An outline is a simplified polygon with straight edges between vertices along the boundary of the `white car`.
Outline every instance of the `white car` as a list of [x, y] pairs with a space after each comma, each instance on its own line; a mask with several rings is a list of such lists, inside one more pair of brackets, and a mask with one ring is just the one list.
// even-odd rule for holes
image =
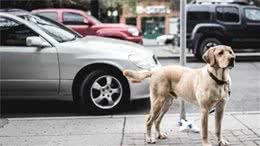
[[88, 109], [105, 112], [116, 109], [128, 101], [131, 100], [149, 97], [149, 82], [146, 81], [141, 84], [132, 84], [127, 78], [123, 76], [122, 71], [125, 69], [139, 70], [140, 69], [149, 69], [160, 65], [156, 57], [149, 51], [144, 50], [143, 46], [130, 42], [113, 39], [91, 36], [83, 37], [75, 32], [58, 23], [44, 17], [33, 15], [29, 13], [17, 11], [18, 12], [0, 12], [0, 30], [1, 36], [0, 47], [1, 69], [0, 75], [1, 95], [2, 98], [20, 97], [33, 98], [39, 97], [45, 99], [49, 96], [59, 97], [63, 100], [70, 100]]
[[167, 35], [162, 35], [157, 37], [156, 40], [158, 45], [165, 45], [172, 44], [172, 43], [174, 40], [174, 35], [172, 34], [165, 34]]

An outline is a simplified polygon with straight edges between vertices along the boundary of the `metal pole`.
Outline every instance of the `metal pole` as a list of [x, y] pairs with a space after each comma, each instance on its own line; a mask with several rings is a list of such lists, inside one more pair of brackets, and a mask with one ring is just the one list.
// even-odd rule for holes
[[[1, 110], [2, 108], [2, 103], [1, 90], [2, 89], [1, 86], [1, 81], [0, 84], [0, 118], [1, 120], [2, 114], [1, 116], [2, 112]], [[1, 76], [1, 69], [2, 61], [2, 57], [0, 53], [0, 78]], [[1, 127], [1, 123], [0, 125]], [[0, 121], [0, 122], [1, 122], [2, 121]]]
[[[186, 25], [187, 27], [186, 22], [187, 24], [186, 19], [186, 0], [180, 0], [180, 64], [183, 66], [187, 65], [186, 64], [186, 58], [185, 54], [186, 46]], [[182, 119], [186, 120], [186, 116], [185, 105], [183, 100], [181, 100], [181, 108], [180, 119]]]

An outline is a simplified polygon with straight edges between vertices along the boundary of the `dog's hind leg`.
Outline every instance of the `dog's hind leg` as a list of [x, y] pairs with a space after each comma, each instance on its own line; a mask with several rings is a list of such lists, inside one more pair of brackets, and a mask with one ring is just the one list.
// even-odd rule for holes
[[151, 129], [154, 122], [159, 117], [161, 109], [165, 101], [165, 98], [163, 97], [157, 96], [159, 97], [153, 98], [150, 99], [154, 101], [151, 101], [151, 108], [150, 113], [146, 121], [146, 142], [149, 143], [155, 143], [155, 138], [154, 140], [151, 136]]
[[154, 123], [155, 124], [156, 134], [157, 132], [156, 138], [161, 139], [166, 139], [167, 137], [167, 135], [166, 134], [161, 132], [160, 128], [160, 124], [162, 119], [165, 114], [169, 109], [172, 104], [172, 100], [174, 100], [170, 97], [167, 97], [161, 109], [160, 114], [157, 119], [156, 119]]

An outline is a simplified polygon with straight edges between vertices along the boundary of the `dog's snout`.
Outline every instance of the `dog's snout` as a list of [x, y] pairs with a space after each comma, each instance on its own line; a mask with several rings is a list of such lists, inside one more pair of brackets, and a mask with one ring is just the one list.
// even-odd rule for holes
[[234, 62], [235, 61], [235, 57], [231, 57], [230, 60], [230, 62]]
[[227, 66], [232, 67], [233, 67], [235, 62], [235, 57], [231, 56], [233, 57], [230, 57], [229, 61], [229, 65]]

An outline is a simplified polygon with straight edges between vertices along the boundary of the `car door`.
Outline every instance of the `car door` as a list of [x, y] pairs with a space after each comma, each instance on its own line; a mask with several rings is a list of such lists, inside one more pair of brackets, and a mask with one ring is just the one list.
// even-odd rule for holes
[[226, 30], [225, 38], [227, 39], [227, 42], [231, 42], [231, 44], [228, 44], [237, 49], [238, 49], [242, 47], [244, 45], [242, 40], [241, 40], [243, 37], [241, 33], [240, 34], [242, 24], [241, 19], [241, 15], [240, 10], [238, 7], [234, 6], [217, 6], [216, 9], [216, 18], [217, 22], [224, 26], [225, 26]]
[[70, 28], [76, 31], [82, 35], [85, 36], [87, 35], [87, 30], [89, 26], [87, 23], [87, 19], [83, 16], [77, 13], [71, 12], [63, 12], [62, 14], [62, 18], [63, 24], [64, 24]]
[[260, 9], [258, 8], [251, 8], [249, 7], [244, 9], [244, 19], [245, 31], [244, 29], [245, 36], [246, 36], [244, 40], [246, 41], [250, 48], [251, 47], [253, 49], [259, 49], [260, 47], [260, 14]]
[[41, 36], [24, 24], [9, 18], [4, 17], [0, 17], [0, 21], [1, 47], [0, 46], [1, 70], [0, 74], [1, 94], [4, 95], [15, 96], [32, 95], [36, 95], [57, 94], [59, 86], [59, 70], [57, 52], [55, 47], [44, 47], [44, 48], [29, 46], [26, 45], [26, 38], [30, 36]]
[[187, 14], [187, 38], [190, 38], [192, 32], [195, 26], [202, 23], [210, 23], [211, 19], [210, 21], [210, 10], [208, 6], [207, 5], [203, 6], [203, 5], [199, 7], [197, 6], [188, 6], [187, 9], [188, 9]]

